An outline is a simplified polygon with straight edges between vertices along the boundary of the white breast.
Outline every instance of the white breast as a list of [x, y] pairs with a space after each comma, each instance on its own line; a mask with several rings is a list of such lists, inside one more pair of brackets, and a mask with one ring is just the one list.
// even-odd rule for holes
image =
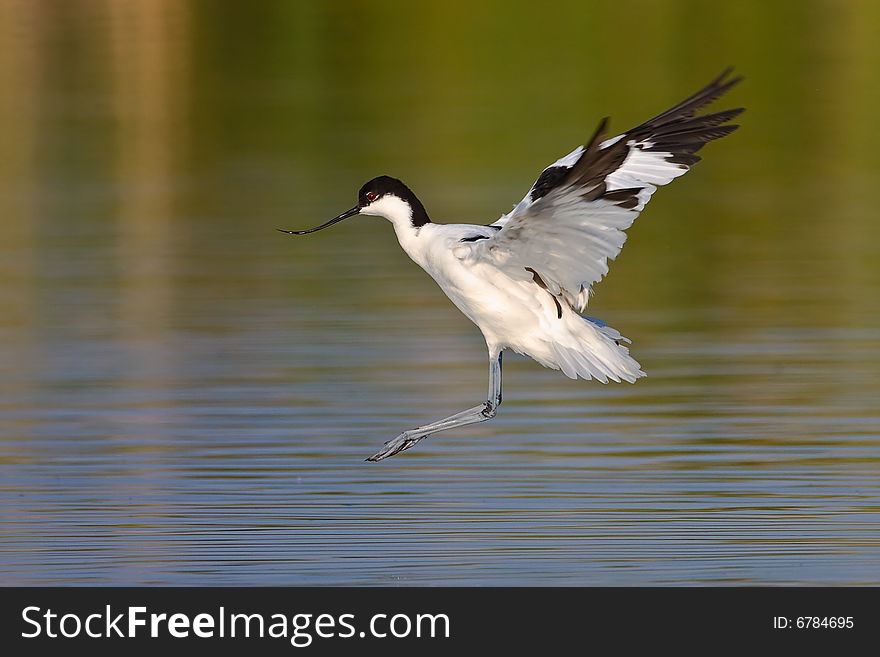
[[548, 311], [555, 316], [556, 307], [549, 295], [541, 292], [527, 272], [523, 272], [522, 280], [515, 280], [488, 262], [475, 260], [470, 257], [472, 243], [460, 240], [483, 234], [489, 237], [495, 230], [485, 226], [429, 224], [418, 229], [418, 235], [407, 235], [400, 243], [413, 260], [431, 276], [460, 311], [480, 328], [491, 348], [495, 345], [506, 346], [513, 345], [539, 328]]

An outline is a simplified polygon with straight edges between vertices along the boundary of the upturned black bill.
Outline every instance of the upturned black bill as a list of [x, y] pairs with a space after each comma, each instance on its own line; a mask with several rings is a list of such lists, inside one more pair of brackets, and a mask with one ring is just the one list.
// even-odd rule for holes
[[280, 229], [275, 229], [281, 232], [294, 235], [303, 235], [316, 232], [323, 229], [331, 226], [345, 219], [358, 214], [360, 210], [360, 206], [355, 206], [327, 222], [314, 228], [300, 231], [295, 231]]

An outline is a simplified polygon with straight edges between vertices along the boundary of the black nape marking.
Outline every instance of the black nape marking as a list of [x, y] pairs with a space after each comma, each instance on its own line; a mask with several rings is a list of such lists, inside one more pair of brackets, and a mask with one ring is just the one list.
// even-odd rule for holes
[[489, 239], [489, 236], [483, 235], [473, 235], [475, 236], [471, 236], [464, 238], [461, 239], [460, 242], [473, 242], [484, 239]]
[[532, 274], [534, 282], [550, 294], [551, 298], [553, 299], [557, 309], [557, 318], [562, 319], [562, 308], [558, 300], [549, 290], [546, 284], [537, 272], [529, 266], [524, 269]]
[[[359, 207], [365, 207], [387, 194], [393, 195], [408, 203], [412, 210], [412, 225], [417, 228], [431, 222], [429, 217], [423, 205], [413, 192], [401, 180], [384, 175], [375, 178], [364, 184], [359, 191], [358, 198]], [[368, 200], [366, 195], [371, 192], [376, 195], [373, 201]]]

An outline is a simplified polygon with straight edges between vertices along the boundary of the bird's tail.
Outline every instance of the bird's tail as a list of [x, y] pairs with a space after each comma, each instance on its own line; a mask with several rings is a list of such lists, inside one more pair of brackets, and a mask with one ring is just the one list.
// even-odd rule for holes
[[560, 370], [570, 378], [595, 379], [603, 383], [625, 381], [633, 383], [639, 378], [646, 376], [637, 361], [629, 355], [629, 350], [625, 345], [631, 342], [617, 331], [600, 320], [583, 317], [574, 313], [568, 313], [566, 319], [570, 324], [570, 339], [565, 341], [554, 341], [550, 346], [554, 362], [548, 365]]

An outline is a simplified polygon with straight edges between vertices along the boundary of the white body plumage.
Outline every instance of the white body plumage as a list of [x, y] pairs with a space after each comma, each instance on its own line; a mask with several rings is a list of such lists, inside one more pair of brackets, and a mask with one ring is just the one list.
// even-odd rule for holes
[[382, 214], [392, 222], [401, 248], [429, 274], [460, 311], [479, 327], [486, 341], [491, 359], [507, 348], [530, 357], [546, 367], [562, 370], [570, 378], [596, 379], [604, 383], [610, 380], [633, 382], [644, 374], [623, 343], [625, 339], [615, 330], [582, 316], [566, 304], [559, 304], [524, 268], [521, 276], [514, 278], [509, 271], [495, 263], [491, 250], [482, 249], [481, 240], [466, 242], [460, 241], [482, 234], [489, 240], [497, 231], [491, 227], [459, 224], [427, 224], [416, 229], [411, 224], [408, 207], [401, 203], [399, 211]]
[[728, 122], [742, 112], [742, 108], [697, 116], [696, 112], [731, 88], [740, 78], [727, 79], [727, 70], [719, 78], [669, 110], [616, 137], [605, 138], [606, 119], [602, 121], [590, 141], [545, 168], [523, 200], [492, 225], [434, 224], [415, 194], [399, 180], [386, 176], [375, 177], [360, 189], [357, 205], [321, 226], [303, 231], [282, 231], [297, 234], [313, 233], [355, 215], [377, 215], [390, 220], [403, 250], [433, 278], [455, 305], [482, 330], [489, 352], [489, 393], [486, 403], [400, 434], [369, 460], [378, 461], [403, 451], [431, 434], [493, 418], [501, 401], [501, 354], [505, 348], [527, 355], [546, 367], [558, 369], [571, 378], [634, 382], [645, 374], [629, 353], [628, 340], [603, 322], [583, 316], [593, 284], [602, 279], [625, 242], [627, 230], [659, 187], [684, 174], [701, 158], [695, 154], [705, 144], [738, 128]]

